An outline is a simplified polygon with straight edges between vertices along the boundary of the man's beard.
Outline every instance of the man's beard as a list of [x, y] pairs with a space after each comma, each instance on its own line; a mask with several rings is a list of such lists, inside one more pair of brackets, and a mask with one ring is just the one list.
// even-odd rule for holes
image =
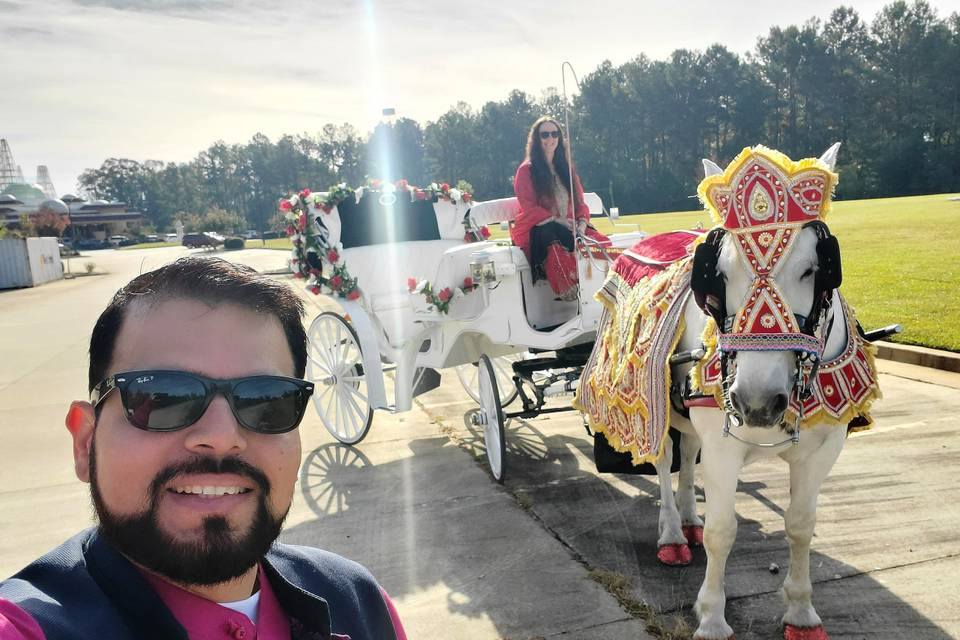
[[[133, 562], [174, 582], [193, 585], [209, 586], [238, 578], [259, 562], [279, 535], [287, 512], [277, 516], [270, 513], [267, 502], [271, 484], [263, 472], [238, 458], [226, 458], [218, 461], [211, 458], [199, 457], [169, 466], [156, 475], [149, 489], [149, 506], [138, 514], [120, 516], [112, 513], [106, 505], [99, 490], [96, 471], [95, 441], [90, 452], [91, 496], [99, 523], [99, 531], [115, 548]], [[231, 532], [227, 518], [217, 515], [204, 518], [200, 540], [185, 542], [177, 541], [164, 531], [158, 517], [159, 503], [164, 491], [164, 485], [174, 477], [186, 473], [232, 473], [254, 480], [258, 487], [257, 505], [252, 522], [246, 532]]]

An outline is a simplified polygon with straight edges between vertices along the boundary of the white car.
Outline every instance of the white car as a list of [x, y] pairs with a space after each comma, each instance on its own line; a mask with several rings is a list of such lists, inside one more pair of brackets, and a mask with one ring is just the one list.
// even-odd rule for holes
[[116, 247], [120, 246], [123, 243], [129, 240], [128, 236], [120, 235], [114, 235], [109, 237], [108, 241], [111, 246]]

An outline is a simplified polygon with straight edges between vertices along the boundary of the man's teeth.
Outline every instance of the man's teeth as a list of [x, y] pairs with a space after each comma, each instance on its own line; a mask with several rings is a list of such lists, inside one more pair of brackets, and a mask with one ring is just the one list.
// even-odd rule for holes
[[176, 493], [184, 494], [205, 495], [214, 496], [231, 495], [248, 492], [249, 489], [233, 486], [229, 487], [221, 486], [181, 486], [173, 488]]

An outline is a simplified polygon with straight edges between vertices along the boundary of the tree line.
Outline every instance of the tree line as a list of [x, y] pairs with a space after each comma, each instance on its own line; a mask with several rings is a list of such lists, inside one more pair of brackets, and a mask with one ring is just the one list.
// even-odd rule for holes
[[[744, 57], [717, 43], [704, 50], [677, 49], [664, 61], [641, 55], [619, 66], [606, 61], [582, 78], [580, 91], [569, 104], [574, 161], [587, 189], [600, 193], [606, 204], [626, 212], [694, 209], [691, 198], [702, 175], [699, 160], [705, 156], [724, 166], [746, 145], [766, 144], [795, 158], [818, 155], [834, 141], [841, 141], [839, 199], [882, 197], [960, 190], [960, 13], [941, 18], [925, 0], [889, 3], [868, 23], [850, 7], [838, 7], [825, 19], [813, 18], [800, 26], [772, 27]], [[553, 87], [536, 96], [516, 90], [477, 109], [461, 102], [424, 126], [408, 117], [380, 123], [366, 135], [349, 125], [326, 125], [316, 134], [285, 135], [275, 142], [258, 132], [247, 144], [214, 143], [187, 164], [111, 159], [79, 176], [80, 188], [90, 197], [118, 200], [143, 213], [158, 231], [187, 216], [199, 226], [209, 210], [253, 228], [267, 229], [281, 195], [305, 187], [318, 190], [343, 181], [356, 187], [368, 178], [406, 179], [413, 184], [467, 179], [481, 200], [512, 195], [512, 175], [523, 156], [527, 129], [536, 117], [549, 113], [563, 121], [564, 99]]]

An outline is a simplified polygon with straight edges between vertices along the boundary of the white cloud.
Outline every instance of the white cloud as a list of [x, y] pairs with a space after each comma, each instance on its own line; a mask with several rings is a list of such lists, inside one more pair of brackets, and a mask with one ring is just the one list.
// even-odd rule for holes
[[[28, 176], [38, 164], [48, 164], [59, 192], [73, 191], [77, 174], [111, 156], [184, 162], [214, 141], [243, 142], [259, 131], [274, 138], [284, 133], [315, 132], [327, 123], [349, 122], [367, 132], [384, 105], [425, 124], [462, 99], [476, 108], [517, 88], [538, 95], [548, 86], [560, 86], [560, 64], [568, 59], [582, 76], [608, 58], [617, 65], [642, 53], [660, 59], [679, 47], [703, 49], [717, 41], [742, 54], [773, 25], [798, 24], [813, 16], [826, 17], [841, 0], [813, 0], [805, 4], [769, 5], [761, 12], [753, 2], [664, 1], [633, 3], [597, 0], [586, 3], [567, 0], [548, 5], [530, 0], [495, 3], [403, 0], [317, 3], [306, 0], [40, 0], [0, 0], [0, 59], [16, 61], [0, 103], [0, 137], [7, 138]], [[866, 21], [887, 3], [880, 0], [862, 0], [853, 4]], [[942, 16], [960, 8], [960, 0], [934, 1]]]

